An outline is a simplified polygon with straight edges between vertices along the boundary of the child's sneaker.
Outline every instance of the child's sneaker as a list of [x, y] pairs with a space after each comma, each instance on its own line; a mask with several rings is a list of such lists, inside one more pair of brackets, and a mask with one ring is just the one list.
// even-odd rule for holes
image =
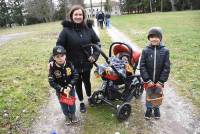
[[154, 111], [154, 113], [155, 119], [159, 119], [160, 117], [160, 109], [159, 108], [155, 108]]
[[80, 111], [81, 113], [85, 113], [86, 112], [86, 108], [84, 103], [80, 103]]
[[72, 123], [76, 123], [80, 121], [79, 120], [75, 114], [73, 114], [72, 117]]
[[72, 123], [71, 118], [70, 118], [67, 116], [65, 116], [65, 121], [66, 119], [65, 123], [66, 125], [70, 125]]
[[147, 108], [144, 118], [148, 120], [151, 118], [152, 113], [152, 109], [151, 108]]

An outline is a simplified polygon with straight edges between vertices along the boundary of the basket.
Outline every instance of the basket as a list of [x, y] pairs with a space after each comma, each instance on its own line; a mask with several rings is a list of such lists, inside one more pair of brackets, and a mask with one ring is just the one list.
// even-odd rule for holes
[[71, 106], [75, 104], [76, 98], [77, 97], [72, 96], [68, 97], [64, 95], [60, 94], [60, 100], [59, 98], [60, 103], [66, 104]]
[[146, 96], [146, 101], [147, 105], [151, 106], [152, 107], [157, 107], [161, 105], [162, 103], [162, 101], [164, 96], [162, 92], [159, 94], [154, 94]]

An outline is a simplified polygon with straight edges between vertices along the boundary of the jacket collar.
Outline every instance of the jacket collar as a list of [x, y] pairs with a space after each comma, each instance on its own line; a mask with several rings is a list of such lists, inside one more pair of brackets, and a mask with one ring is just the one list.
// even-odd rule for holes
[[62, 23], [63, 27], [67, 27], [77, 29], [86, 28], [89, 27], [87, 28], [92, 28], [93, 24], [94, 24], [93, 20], [86, 20], [86, 23], [84, 23], [78, 24], [68, 20], [63, 20], [65, 21], [62, 21], [61, 25]]
[[66, 64], [66, 60], [65, 63], [61, 65], [59, 65], [59, 64], [55, 62], [55, 65], [60, 68], [65, 66]]
[[159, 48], [165, 47], [163, 43], [161, 41], [160, 44], [157, 46], [150, 45], [152, 44], [150, 43], [146, 46], [150, 48], [156, 48], [154, 47], [161, 49]]

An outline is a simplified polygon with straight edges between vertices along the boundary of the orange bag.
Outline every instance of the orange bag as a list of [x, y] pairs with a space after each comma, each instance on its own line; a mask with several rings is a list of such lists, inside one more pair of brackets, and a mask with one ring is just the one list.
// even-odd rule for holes
[[76, 98], [75, 96], [71, 96], [67, 98], [68, 97], [62, 94], [60, 94], [60, 101], [59, 99], [60, 102], [71, 106], [75, 104]]

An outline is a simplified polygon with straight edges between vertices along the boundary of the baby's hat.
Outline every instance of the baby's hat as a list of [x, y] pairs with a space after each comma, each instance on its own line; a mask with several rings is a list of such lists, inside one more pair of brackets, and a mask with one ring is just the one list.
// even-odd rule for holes
[[162, 40], [162, 29], [159, 27], [151, 27], [148, 32], [148, 37], [147, 35], [148, 39], [148, 41], [151, 35], [157, 35], [155, 36], [159, 37], [160, 40]]

